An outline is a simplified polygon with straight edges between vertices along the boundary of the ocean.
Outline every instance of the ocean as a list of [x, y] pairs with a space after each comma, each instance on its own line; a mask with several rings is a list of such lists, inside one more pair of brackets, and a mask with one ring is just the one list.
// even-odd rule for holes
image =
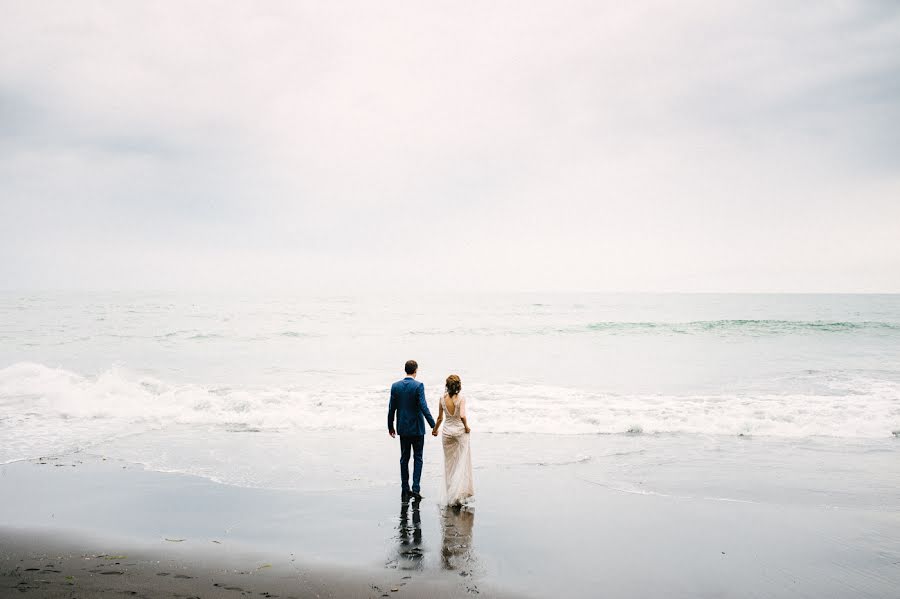
[[[404, 361], [416, 358], [433, 413], [448, 373], [461, 375], [474, 435], [492, 441], [474, 445], [476, 463], [575, 463], [595, 459], [604, 447], [622, 450], [663, 435], [682, 450], [718, 439], [763, 439], [773, 447], [798, 440], [852, 453], [876, 445], [880, 451], [894, 447], [900, 435], [900, 295], [589, 294], [423, 295], [416, 297], [277, 297], [227, 295], [3, 293], [0, 301], [0, 464], [82, 451], [113, 455], [162, 471], [184, 472], [235, 485], [272, 488], [368, 486], [382, 484], [382, 473], [368, 475], [357, 465], [334, 469], [334, 462], [366, 454], [385, 432], [389, 385], [401, 377]], [[299, 451], [294, 440], [311, 436], [328, 441], [321, 452]], [[558, 437], [559, 443], [541, 443], [541, 455], [531, 455], [529, 439], [537, 435]]]

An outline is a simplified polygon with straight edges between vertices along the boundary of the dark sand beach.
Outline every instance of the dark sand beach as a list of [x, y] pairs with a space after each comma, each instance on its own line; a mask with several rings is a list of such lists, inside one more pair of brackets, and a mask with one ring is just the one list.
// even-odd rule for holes
[[[833, 447], [826, 441], [775, 441], [760, 439], [709, 439], [699, 448], [693, 440], [642, 435], [569, 439], [547, 436], [483, 435], [478, 444], [483, 466], [476, 469], [477, 503], [473, 510], [451, 511], [437, 505], [437, 455], [427, 454], [426, 499], [419, 505], [401, 503], [395, 485], [284, 490], [239, 487], [188, 474], [156, 472], [113, 456], [85, 452], [0, 466], [0, 594], [25, 597], [232, 597], [528, 596], [537, 597], [895, 597], [900, 584], [900, 533], [894, 439]], [[526, 446], [537, 456], [565, 443], [590, 444], [588, 457], [560, 463], [531, 463], [514, 457]], [[389, 479], [394, 445], [375, 451], [371, 467]], [[307, 437], [310, 448], [334, 441], [332, 433]], [[358, 443], [379, 446], [380, 436], [357, 435]]]
[[318, 565], [310, 568], [291, 556], [199, 547], [183, 550], [164, 547], [135, 549], [126, 541], [117, 541], [32, 530], [2, 529], [3, 541], [0, 574], [2, 596], [27, 596], [57, 598], [90, 597], [252, 597], [296, 599], [310, 597], [457, 597], [462, 592], [475, 592], [473, 585], [465, 589], [451, 579], [427, 579], [396, 570], [349, 571]]

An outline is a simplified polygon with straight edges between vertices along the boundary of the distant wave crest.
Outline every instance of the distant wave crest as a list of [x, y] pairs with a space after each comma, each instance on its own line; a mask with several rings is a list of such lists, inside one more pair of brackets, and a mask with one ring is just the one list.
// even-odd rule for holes
[[526, 328], [509, 328], [497, 327], [418, 330], [408, 331], [412, 335], [540, 335], [593, 333], [615, 335], [653, 334], [686, 335], [707, 334], [757, 336], [817, 333], [846, 333], [851, 332], [900, 333], [900, 323], [887, 321], [823, 321], [726, 319], [722, 320], [705, 320], [678, 322], [657, 321], [607, 321], [593, 322], [581, 325]]

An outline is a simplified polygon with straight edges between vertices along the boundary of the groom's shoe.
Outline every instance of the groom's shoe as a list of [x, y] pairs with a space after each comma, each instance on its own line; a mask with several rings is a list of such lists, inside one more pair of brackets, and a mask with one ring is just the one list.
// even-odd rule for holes
[[423, 499], [423, 496], [418, 492], [412, 492], [409, 494], [409, 498], [413, 499], [414, 501], [419, 502]]

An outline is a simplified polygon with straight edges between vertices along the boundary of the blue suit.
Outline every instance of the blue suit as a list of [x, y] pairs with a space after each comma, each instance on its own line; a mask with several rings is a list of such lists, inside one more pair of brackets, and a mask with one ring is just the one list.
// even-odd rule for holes
[[[423, 384], [412, 377], [408, 377], [394, 383], [391, 388], [388, 416], [388, 432], [399, 434], [401, 445], [401, 482], [404, 493], [410, 491], [408, 466], [411, 448], [414, 453], [414, 466], [412, 492], [420, 492], [420, 484], [423, 461], [424, 438], [425, 432], [424, 419], [432, 428], [436, 425], [427, 405]], [[394, 423], [396, 413], [397, 426], [395, 432]]]

